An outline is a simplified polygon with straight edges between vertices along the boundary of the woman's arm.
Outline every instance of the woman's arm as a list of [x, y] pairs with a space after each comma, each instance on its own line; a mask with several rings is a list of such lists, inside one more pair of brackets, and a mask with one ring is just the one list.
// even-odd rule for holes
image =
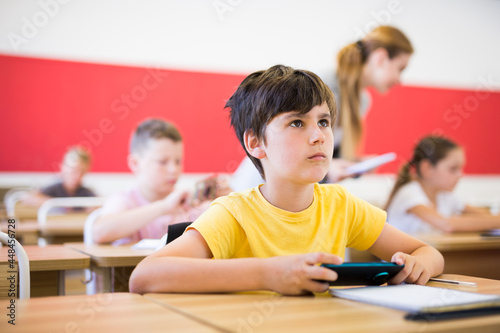
[[422, 220], [445, 232], [474, 231], [481, 231], [496, 228], [500, 228], [500, 216], [495, 216], [485, 213], [476, 212], [473, 214], [468, 213], [457, 216], [453, 216], [448, 218], [442, 216], [433, 208], [422, 205], [418, 205], [409, 209], [408, 212], [413, 214]]
[[372, 254], [386, 261], [390, 261], [405, 265], [404, 269], [398, 273], [395, 277], [390, 280], [390, 283], [397, 284], [404, 282], [420, 284], [425, 284], [432, 277], [441, 274], [444, 268], [444, 259], [440, 252], [423, 242], [405, 233], [386, 223], [382, 232], [375, 242], [369, 250]]
[[334, 280], [338, 277], [334, 271], [316, 265], [320, 263], [340, 264], [343, 260], [335, 255], [324, 253], [317, 253], [267, 258], [212, 259], [212, 254], [202, 235], [197, 230], [191, 229], [180, 237], [160, 250], [145, 258], [136, 268], [131, 275], [129, 287], [132, 292], [140, 293], [157, 292], [183, 292], [190, 293], [213, 292], [231, 292], [255, 290], [270, 290], [285, 294], [301, 294], [307, 292], [322, 292], [328, 289], [328, 283], [322, 283], [312, 280]]

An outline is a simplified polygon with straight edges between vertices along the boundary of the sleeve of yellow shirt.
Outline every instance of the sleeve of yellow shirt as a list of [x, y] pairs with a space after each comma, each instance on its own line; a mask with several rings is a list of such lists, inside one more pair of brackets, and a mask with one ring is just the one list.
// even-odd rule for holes
[[373, 245], [379, 236], [386, 222], [386, 212], [347, 192], [346, 201], [347, 199], [347, 212], [349, 217], [351, 217], [351, 226], [347, 246], [362, 251], [366, 250]]
[[188, 229], [196, 229], [203, 237], [207, 243], [215, 259], [234, 258], [246, 240], [246, 237], [244, 231], [233, 216], [222, 204], [214, 203], [211, 207], [200, 216]]

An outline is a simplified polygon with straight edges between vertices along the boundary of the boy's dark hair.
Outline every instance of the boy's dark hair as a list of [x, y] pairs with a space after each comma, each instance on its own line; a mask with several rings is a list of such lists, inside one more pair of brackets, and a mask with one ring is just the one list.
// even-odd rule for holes
[[182, 138], [180, 133], [176, 127], [172, 124], [160, 119], [148, 119], [139, 124], [132, 136], [130, 144], [130, 152], [133, 153], [139, 154], [146, 148], [148, 143], [150, 139], [160, 139], [165, 138], [170, 139], [175, 142], [181, 142]]
[[265, 143], [265, 130], [268, 123], [279, 114], [292, 111], [305, 114], [314, 107], [326, 103], [332, 117], [332, 128], [335, 121], [337, 112], [335, 98], [329, 87], [315, 74], [309, 71], [294, 69], [290, 67], [281, 65], [276, 65], [266, 70], [254, 72], [245, 78], [226, 104], [225, 108], [230, 108], [231, 124], [241, 144], [263, 178], [266, 178], [260, 160], [250, 155], [246, 150], [244, 142], [244, 133], [249, 130], [253, 131], [256, 137]]

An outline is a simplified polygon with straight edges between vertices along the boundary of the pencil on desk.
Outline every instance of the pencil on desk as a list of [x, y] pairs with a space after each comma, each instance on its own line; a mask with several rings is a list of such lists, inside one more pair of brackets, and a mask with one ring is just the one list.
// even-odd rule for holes
[[430, 278], [429, 281], [436, 282], [453, 284], [466, 286], [473, 287], [477, 287], [477, 283], [473, 282], [469, 282], [463, 281], [454, 280], [435, 278]]

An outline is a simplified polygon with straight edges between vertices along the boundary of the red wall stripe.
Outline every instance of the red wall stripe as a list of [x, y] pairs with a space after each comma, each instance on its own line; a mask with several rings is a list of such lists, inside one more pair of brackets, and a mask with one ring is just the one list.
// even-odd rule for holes
[[482, 90], [464, 90], [400, 86], [392, 89], [389, 94], [383, 96], [371, 90], [373, 106], [366, 118], [366, 129], [365, 152], [374, 154], [394, 151], [398, 153], [398, 161], [394, 162], [387, 166], [380, 168], [379, 172], [396, 172], [399, 167], [411, 157], [412, 149], [420, 138], [429, 134], [445, 135], [455, 141], [466, 150], [466, 162], [465, 173], [484, 174], [500, 173], [500, 117], [500, 92], [490, 91], [491, 86], [484, 86]]
[[[148, 117], [162, 117], [175, 123], [183, 133], [185, 144], [185, 172], [232, 172], [244, 155], [243, 151], [229, 126], [228, 111], [223, 109], [225, 103], [245, 76], [239, 75], [195, 72], [62, 61], [0, 55], [0, 78], [1, 122], [0, 139], [3, 143], [0, 155], [0, 171], [57, 171], [58, 164], [67, 146], [79, 143], [91, 148], [94, 158], [93, 172], [127, 172], [126, 158], [130, 133], [139, 122]], [[394, 172], [402, 161], [409, 156], [412, 147], [418, 138], [432, 132], [448, 135], [466, 148], [468, 160], [466, 173], [500, 173], [500, 157], [496, 146], [500, 141], [499, 122], [500, 92], [428, 88], [405, 86], [395, 88], [387, 95], [381, 96], [372, 91], [373, 105], [366, 119], [365, 153], [374, 154], [396, 151], [400, 160], [382, 168], [379, 172]]]
[[183, 135], [185, 144], [185, 172], [232, 172], [244, 155], [243, 151], [229, 126], [228, 111], [223, 109], [226, 101], [245, 76], [200, 73], [150, 68], [141, 68], [4, 56], [0, 56], [0, 65], [2, 76], [0, 83], [0, 94], [2, 102], [2, 129], [0, 139], [3, 143], [0, 164], [1, 171], [57, 171], [57, 166], [67, 146], [80, 143], [92, 150], [94, 160], [93, 171], [106, 172], [127, 172], [126, 158], [130, 134], [138, 123], [148, 117], [160, 117], [171, 121], [177, 125]]

